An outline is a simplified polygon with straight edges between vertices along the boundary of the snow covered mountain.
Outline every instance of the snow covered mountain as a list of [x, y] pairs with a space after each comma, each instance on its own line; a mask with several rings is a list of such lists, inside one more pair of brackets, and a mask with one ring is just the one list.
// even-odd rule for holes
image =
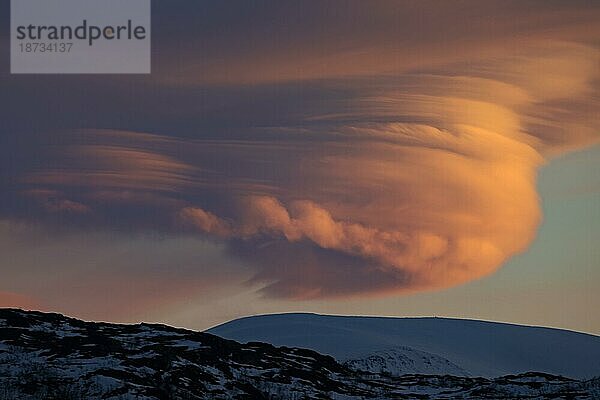
[[369, 373], [337, 362], [331, 357], [309, 350], [273, 346], [262, 343], [241, 344], [209, 334], [153, 324], [128, 325], [85, 322], [60, 315], [0, 308], [0, 400], [59, 400], [134, 399], [138, 400], [195, 399], [278, 399], [285, 400], [308, 399], [460, 399], [505, 398], [550, 399], [554, 398], [591, 399], [600, 395], [600, 379], [582, 381], [536, 373], [490, 379], [439, 375], [406, 375], [395, 377], [388, 374]]
[[210, 329], [208, 332], [240, 342], [259, 341], [279, 346], [291, 346], [311, 349], [334, 357], [339, 361], [376, 372], [445, 374], [490, 377], [535, 371], [581, 379], [585, 379], [600, 375], [600, 337], [592, 335], [557, 329], [470, 320], [439, 318], [406, 318], [329, 316], [313, 314], [276, 314], [241, 318]]

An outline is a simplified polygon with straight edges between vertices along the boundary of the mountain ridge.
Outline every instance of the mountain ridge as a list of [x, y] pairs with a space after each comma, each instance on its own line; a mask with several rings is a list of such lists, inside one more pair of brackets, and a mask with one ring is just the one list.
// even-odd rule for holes
[[592, 334], [547, 327], [541, 327], [479, 320], [435, 317], [390, 317], [323, 315], [311, 313], [285, 313], [244, 317], [212, 328], [207, 331], [236, 341], [256, 340], [276, 345], [293, 346], [313, 349], [323, 354], [329, 354], [341, 362], [352, 359], [369, 357], [377, 352], [386, 351], [402, 346], [441, 357], [460, 367], [473, 376], [491, 377], [534, 370], [578, 378], [589, 378], [600, 374], [600, 337]]
[[559, 327], [539, 325], [532, 325], [520, 323], [504, 321], [488, 320], [484, 319], [466, 318], [443, 316], [402, 316], [380, 315], [362, 315], [326, 314], [311, 312], [280, 312], [278, 313], [268, 313], [244, 316], [232, 319], [228, 321], [217, 324], [204, 330], [206, 332], [219, 328], [235, 321], [240, 321], [260, 317], [283, 316], [316, 316], [336, 318], [384, 319], [419, 320], [440, 320], [461, 321], [492, 324], [497, 325], [504, 325], [531, 328], [563, 331], [568, 332], [595, 337], [600, 337], [600, 334], [598, 334]]

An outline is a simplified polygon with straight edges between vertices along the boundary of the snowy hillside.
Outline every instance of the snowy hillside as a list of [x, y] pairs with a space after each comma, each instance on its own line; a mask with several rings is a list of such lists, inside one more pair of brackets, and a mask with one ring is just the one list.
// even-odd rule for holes
[[0, 308], [0, 400], [167, 400], [209, 400], [230, 399], [262, 400], [337, 399], [341, 400], [392, 399], [551, 399], [566, 398], [580, 400], [600, 397], [600, 379], [581, 381], [555, 376], [533, 373], [490, 379], [435, 375], [405, 375], [397, 377], [352, 369], [314, 351], [255, 343], [242, 344], [212, 335], [164, 326], [147, 324], [129, 325], [85, 322], [60, 315]]
[[[321, 353], [331, 355], [340, 361], [363, 359], [363, 364], [380, 358], [376, 364], [381, 364], [381, 352], [387, 352], [387, 365], [391, 368], [399, 367], [402, 372], [438, 374], [442, 372], [444, 362], [448, 361], [446, 373], [457, 374], [456, 367], [467, 375], [491, 377], [535, 371], [577, 378], [589, 378], [600, 375], [600, 337], [564, 330], [471, 320], [436, 318], [400, 318], [328, 316], [312, 314], [278, 314], [243, 318], [226, 323], [207, 331], [222, 337], [242, 342], [260, 341], [279, 346], [294, 346], [312, 349]], [[419, 351], [437, 357], [431, 368], [419, 361], [422, 357]], [[390, 362], [390, 353], [400, 348], [404, 349], [397, 360]]]
[[357, 370], [369, 371], [397, 376], [405, 374], [426, 374], [439, 375], [470, 376], [467, 372], [461, 368], [447, 360], [439, 356], [405, 347], [400, 347], [392, 349], [377, 352], [366, 357], [348, 360], [343, 363], [350, 368]]

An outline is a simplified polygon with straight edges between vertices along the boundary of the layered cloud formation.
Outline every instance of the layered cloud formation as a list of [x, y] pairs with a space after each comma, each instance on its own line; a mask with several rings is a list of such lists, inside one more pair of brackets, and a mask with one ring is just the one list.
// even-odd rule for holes
[[[67, 81], [63, 78], [9, 79], [6, 84], [25, 93], [34, 90], [47, 101], [56, 85], [67, 86], [62, 106], [51, 105], [33, 122], [18, 121], [23, 109], [3, 98], [8, 131], [3, 134], [0, 210], [3, 219], [40, 223], [55, 229], [157, 231], [170, 235], [195, 235], [224, 244], [229, 254], [254, 269], [254, 281], [267, 296], [304, 299], [404, 293], [448, 287], [488, 275], [532, 242], [541, 219], [535, 174], [548, 159], [598, 142], [600, 31], [594, 23], [599, 8], [579, 9], [540, 3], [544, 8], [488, 3], [485, 8], [456, 10], [462, 3], [380, 3], [373, 8], [350, 2], [337, 19], [332, 4], [321, 3], [299, 14], [305, 19], [286, 25], [275, 17], [294, 14], [284, 6], [254, 10], [265, 29], [251, 29], [248, 50], [236, 43], [245, 39], [229, 31], [223, 36], [199, 36], [183, 44], [172, 58], [173, 46], [181, 33], [162, 19], [155, 30], [165, 55], [159, 56], [157, 72], [148, 78]], [[226, 22], [230, 12], [211, 10]], [[84, 87], [92, 94], [84, 97], [79, 88]]]

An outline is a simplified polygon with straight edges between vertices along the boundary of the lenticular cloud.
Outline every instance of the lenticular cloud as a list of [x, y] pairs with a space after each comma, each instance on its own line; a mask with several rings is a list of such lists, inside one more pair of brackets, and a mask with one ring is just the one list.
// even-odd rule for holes
[[[261, 269], [260, 277], [271, 284], [264, 289], [271, 294], [303, 298], [369, 293], [403, 292], [451, 286], [488, 275], [532, 242], [541, 217], [535, 184], [537, 170], [550, 157], [597, 141], [597, 127], [579, 106], [594, 99], [598, 51], [583, 46], [560, 43], [552, 47], [532, 48], [530, 53], [473, 65], [466, 72], [460, 69], [394, 77], [373, 81], [347, 81], [341, 83], [355, 88], [354, 96], [319, 114], [306, 116], [313, 126], [298, 131], [295, 139], [284, 146], [255, 143], [247, 148], [246, 157], [260, 157], [275, 168], [285, 161], [284, 153], [292, 146], [301, 155], [291, 168], [288, 164], [285, 176], [267, 181], [263, 189], [249, 187], [235, 196], [238, 200], [232, 213], [225, 217], [192, 205], [181, 210], [179, 217], [197, 230], [220, 238], [254, 243], [254, 250], [241, 252]], [[269, 250], [279, 254], [284, 247], [284, 258], [268, 257]], [[358, 268], [349, 258], [362, 260]], [[243, 178], [233, 184], [244, 187]], [[377, 278], [364, 279], [369, 274]]]
[[[75, 221], [79, 228], [120, 225], [139, 230], [156, 229], [182, 235], [199, 235], [225, 244], [230, 253], [255, 269], [254, 280], [266, 295], [302, 299], [413, 292], [452, 286], [488, 275], [532, 242], [541, 217], [536, 185], [536, 172], [551, 157], [597, 142], [598, 68], [599, 53], [595, 48], [570, 42], [544, 41], [475, 60], [450, 59], [408, 71], [392, 70], [369, 75], [331, 77], [302, 84], [323, 95], [313, 102], [300, 100], [286, 105], [275, 120], [263, 125], [245, 122], [235, 111], [277, 106], [282, 92], [296, 93], [299, 89], [277, 82], [260, 84], [256, 98], [242, 96], [227, 104], [232, 119], [241, 118], [231, 137], [208, 137], [161, 132], [152, 134], [110, 130], [80, 130], [57, 134], [51, 144], [38, 143], [34, 150], [45, 163], [12, 166], [15, 176], [2, 204], [4, 213], [21, 218], [34, 216], [50, 223]], [[181, 104], [180, 115], [196, 112]]]

